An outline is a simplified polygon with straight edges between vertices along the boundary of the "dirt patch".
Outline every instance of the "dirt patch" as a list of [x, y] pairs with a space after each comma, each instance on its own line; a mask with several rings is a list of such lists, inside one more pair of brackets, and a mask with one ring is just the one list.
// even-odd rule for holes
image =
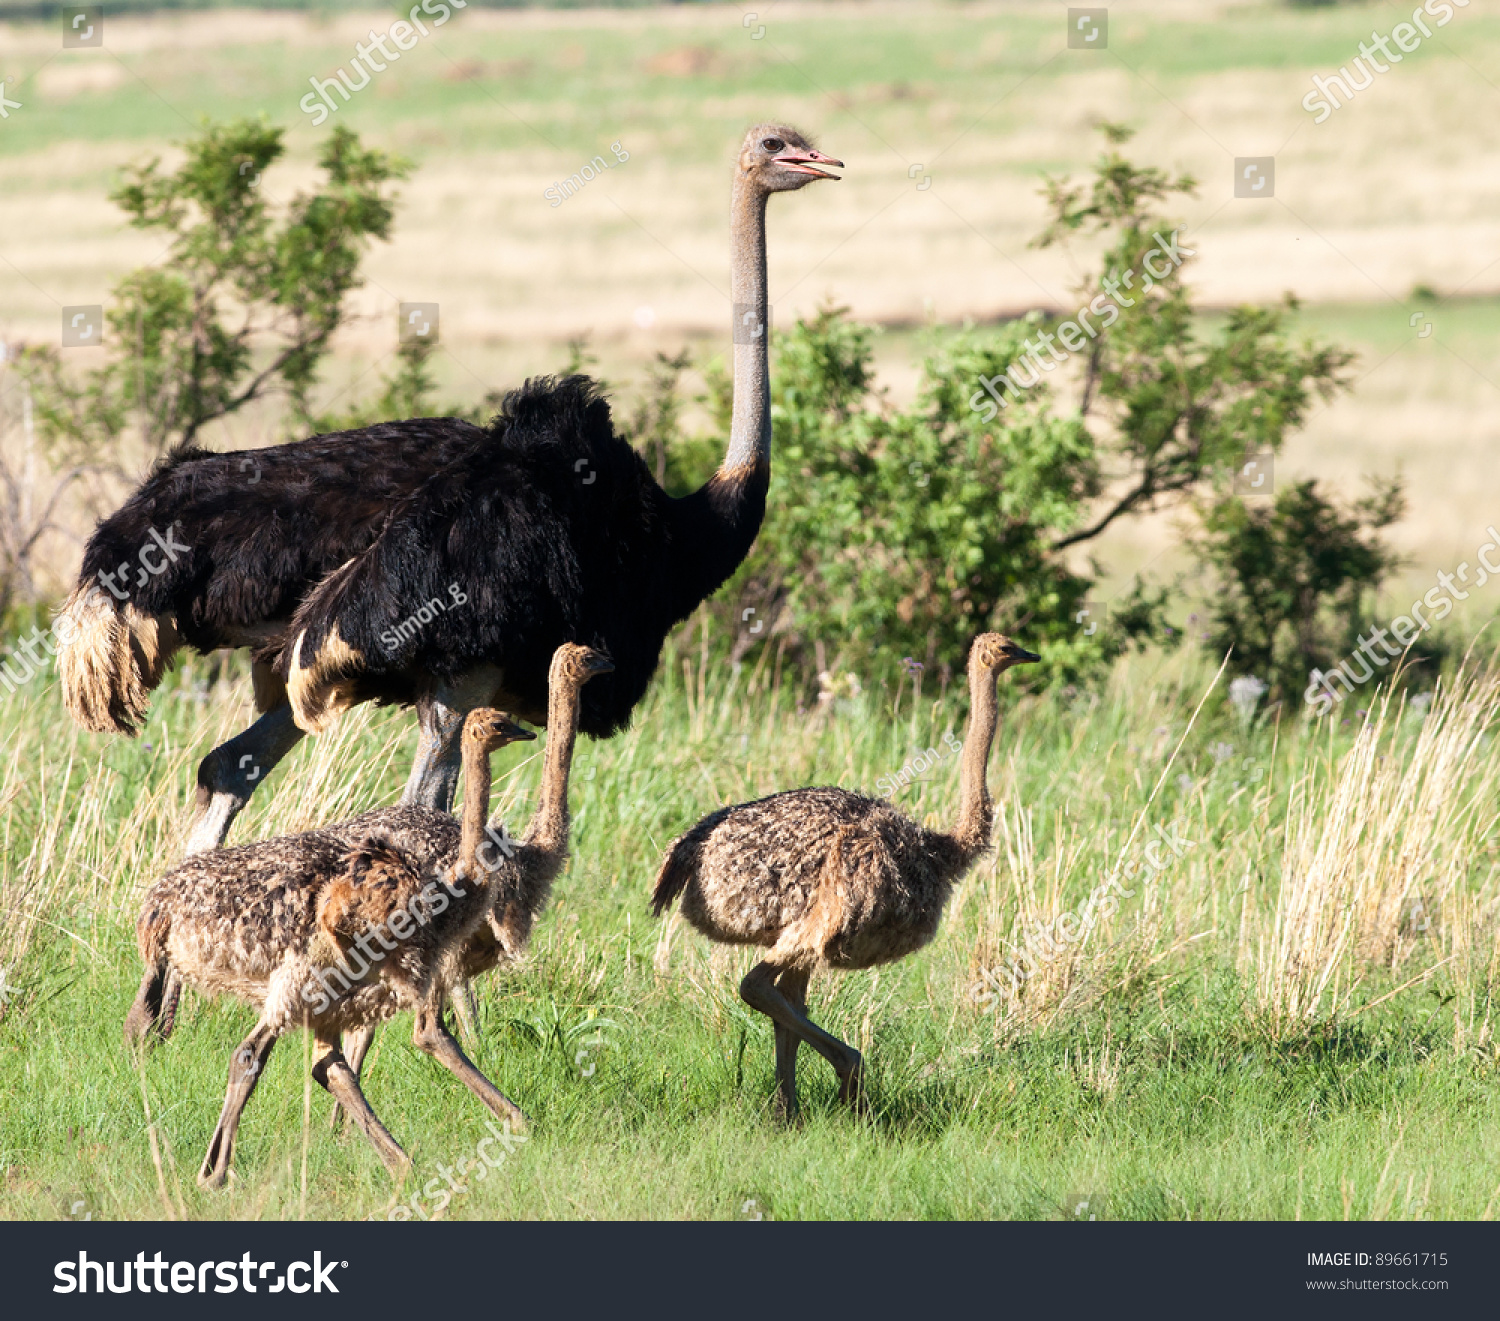
[[727, 64], [717, 49], [706, 45], [686, 45], [663, 51], [643, 61], [642, 67], [645, 72], [658, 76], [677, 77], [698, 77], [722, 71]]
[[45, 66], [37, 74], [35, 80], [36, 90], [44, 100], [53, 101], [67, 100], [81, 94], [107, 92], [124, 83], [127, 78], [126, 70], [116, 62], [77, 61], [65, 63], [59, 62]]

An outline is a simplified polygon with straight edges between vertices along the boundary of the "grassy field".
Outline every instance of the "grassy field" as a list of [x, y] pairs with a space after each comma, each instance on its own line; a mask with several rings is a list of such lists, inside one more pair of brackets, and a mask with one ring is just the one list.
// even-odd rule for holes
[[[1493, 399], [1500, 378], [1495, 147], [1472, 112], [1500, 46], [1500, 19], [1474, 5], [1321, 126], [1299, 104], [1312, 75], [1342, 66], [1375, 24], [1389, 30], [1402, 6], [1383, 4], [1304, 10], [1273, 3], [1197, 5], [1160, 0], [1115, 5], [1107, 52], [1066, 51], [1058, 7], [1048, 4], [803, 4], [782, 2], [757, 41], [733, 5], [641, 11], [465, 11], [426, 38], [338, 113], [373, 144], [405, 153], [414, 163], [391, 243], [377, 247], [327, 383], [331, 400], [367, 389], [393, 349], [394, 304], [404, 299], [440, 302], [444, 342], [437, 368], [447, 396], [466, 402], [564, 361], [564, 340], [587, 332], [605, 375], [628, 402], [654, 353], [690, 345], [702, 360], [725, 350], [727, 163], [746, 121], [773, 115], [806, 125], [849, 164], [844, 182], [777, 202], [771, 221], [772, 302], [781, 325], [830, 298], [890, 330], [880, 348], [880, 378], [899, 401], [915, 386], [919, 329], [1072, 304], [1075, 276], [1086, 256], [1027, 248], [1045, 213], [1038, 191], [1043, 174], [1084, 174], [1098, 150], [1098, 119], [1132, 123], [1137, 158], [1199, 176], [1200, 192], [1179, 207], [1199, 250], [1189, 277], [1208, 306], [1298, 293], [1309, 325], [1360, 352], [1360, 389], [1319, 412], [1287, 448], [1280, 477], [1328, 477], [1352, 493], [1362, 472], [1404, 469], [1414, 508], [1394, 538], [1414, 558], [1410, 586], [1470, 553], [1495, 513], [1484, 477], [1500, 454]], [[60, 306], [100, 302], [129, 269], [164, 257], [155, 237], [126, 228], [105, 195], [123, 163], [173, 150], [201, 119], [263, 113], [289, 130], [289, 157], [261, 185], [283, 201], [307, 181], [322, 130], [296, 107], [311, 77], [329, 77], [392, 12], [221, 11], [111, 17], [105, 50], [60, 50], [55, 23], [4, 26], [0, 78], [21, 107], [0, 124], [0, 340], [52, 340]], [[1166, 577], [1181, 568], [1171, 515], [1119, 522], [1098, 545], [1113, 586], [1143, 566]], [[1230, 196], [1233, 157], [1266, 153], [1277, 155], [1276, 199], [1264, 204]], [[556, 209], [543, 192], [617, 141], [631, 156]], [[213, 430], [213, 444], [267, 444], [280, 433], [276, 414], [254, 411]], [[59, 542], [54, 587], [67, 578], [76, 549]], [[1420, 309], [1437, 332], [1424, 340], [1408, 321]], [[1439, 306], [1410, 299], [1419, 284], [1437, 291]]]
[[[786, 1133], [771, 1121], [772, 1033], [735, 995], [749, 958], [650, 917], [645, 898], [667, 840], [717, 805], [805, 783], [874, 787], [964, 722], [963, 698], [876, 674], [830, 709], [780, 683], [774, 656], [753, 654], [738, 674], [671, 659], [625, 736], [583, 749], [574, 777], [575, 851], [524, 965], [483, 983], [477, 1063], [534, 1118], [530, 1138], [445, 1210], [447, 1217], [1066, 1217], [1081, 1199], [1117, 1218], [1475, 1218], [1500, 1208], [1500, 1093], [1492, 998], [1500, 974], [1499, 679], [1477, 670], [1418, 711], [1358, 698], [1316, 733], [1289, 715], [1239, 719], [1200, 656], [1185, 652], [1125, 660], [1099, 689], [1010, 702], [990, 775], [999, 800], [994, 853], [961, 888], [934, 946], [892, 969], [814, 981], [813, 1017], [866, 1052], [875, 1115], [859, 1122], [839, 1112], [831, 1070], [803, 1053], [804, 1128]], [[339, 112], [371, 144], [406, 153], [417, 168], [329, 374], [327, 395], [364, 390], [390, 355], [396, 301], [441, 303], [443, 391], [461, 401], [562, 363], [568, 338], [586, 332], [624, 407], [655, 351], [724, 352], [728, 159], [747, 121], [769, 115], [809, 125], [848, 177], [773, 204], [770, 273], [778, 323], [832, 298], [882, 326], [877, 366], [894, 399], [910, 397], [923, 344], [960, 322], [1070, 304], [1081, 255], [1033, 251], [1043, 173], [1085, 173], [1104, 117], [1137, 125], [1134, 156], [1205, 180], [1181, 211], [1200, 247], [1190, 278], [1209, 307], [1301, 294], [1300, 329], [1358, 350], [1357, 390], [1319, 409], [1278, 459], [1277, 480], [1317, 476], [1352, 494], [1363, 472], [1405, 472], [1413, 510], [1391, 537], [1410, 560], [1391, 600], [1472, 555], [1500, 514], [1497, 148], [1481, 117], [1500, 19], [1477, 6], [1320, 127], [1298, 105], [1307, 85], [1410, 12], [1407, 5], [1113, 4], [1108, 52], [1067, 52], [1055, 4], [797, 4], [781, 0], [757, 40], [736, 7], [461, 14]], [[248, 677], [194, 660], [170, 678], [137, 742], [82, 735], [66, 718], [51, 674], [0, 700], [0, 1217], [386, 1217], [399, 1195], [361, 1137], [334, 1134], [297, 1038], [276, 1051], [242, 1125], [235, 1184], [211, 1196], [193, 1184], [250, 1011], [188, 996], [174, 1039], [137, 1069], [119, 1039], [140, 973], [132, 930], [142, 891], [178, 857], [197, 759], [248, 720]], [[262, 113], [289, 129], [289, 159], [263, 185], [283, 200], [308, 180], [319, 140], [296, 101], [395, 11], [111, 16], [105, 51], [58, 51], [56, 23], [0, 25], [0, 82], [21, 107], [0, 123], [0, 341], [53, 339], [61, 305], [99, 302], [126, 272], [163, 254], [104, 200], [121, 163], [172, 150], [200, 119]], [[294, 753], [235, 826], [235, 841], [308, 827], [396, 798], [416, 741], [410, 717], [364, 709]], [[417, 1163], [406, 1201], [487, 1134], [476, 1100], [411, 1045], [408, 1018], [383, 1031], [366, 1073], [371, 1101]], [[1078, 905], [1113, 865], [1138, 858], [1158, 827], [1193, 845], [1084, 945], [1066, 947], [1014, 999], [987, 994], [1019, 940]], [[1177, 514], [1120, 522], [1097, 546], [1107, 593], [1139, 569], [1164, 579], [1183, 568]], [[534, 803], [540, 756], [498, 757], [498, 807], [514, 830]], [[914, 816], [951, 822], [958, 781], [950, 758], [896, 798]], [[1269, 204], [1229, 196], [1234, 156], [1277, 155], [1277, 198]], [[632, 157], [555, 210], [542, 192], [617, 141]], [[212, 431], [223, 448], [270, 443], [281, 419], [257, 411]], [[57, 537], [44, 587], [72, 576], [78, 546]], [[1496, 612], [1476, 593], [1470, 626]]]
[[[732, 7], [675, 7], [667, 11], [464, 12], [419, 44], [339, 112], [339, 119], [419, 164], [396, 241], [371, 268], [376, 292], [446, 302], [452, 342], [566, 336], [590, 324], [600, 336], [636, 336], [635, 311], [651, 305], [656, 332], [721, 328], [726, 285], [725, 168], [746, 122], [767, 113], [805, 123], [850, 164], [842, 186], [780, 206], [773, 231], [773, 301], [786, 312], [833, 293], [879, 321], [953, 320], [1069, 299], [1071, 269], [1063, 256], [1025, 249], [1044, 212], [1035, 192], [1042, 172], [1082, 171], [1097, 149], [1091, 126], [1103, 117], [1135, 124], [1143, 154], [1204, 181], [1183, 217], [1206, 241], [1197, 279], [1210, 302], [1276, 297], [1289, 287], [1310, 300], [1404, 298], [1419, 281], [1444, 291], [1494, 292], [1491, 187], [1496, 154], [1469, 112], [1500, 38], [1500, 19], [1466, 12], [1389, 79], [1319, 126], [1299, 103], [1313, 73], [1337, 68], [1390, 5], [1307, 13], [1269, 4], [1197, 6], [1161, 2], [1118, 5], [1108, 52], [1067, 52], [1054, 5], [779, 5], [757, 41]], [[388, 15], [229, 12], [118, 19], [103, 50], [61, 51], [52, 25], [9, 28], [3, 72], [24, 106], [3, 123], [6, 233], [31, 238], [11, 319], [52, 331], [48, 294], [73, 298], [156, 256], [148, 238], [121, 231], [101, 192], [122, 158], [164, 150], [200, 118], [263, 113], [292, 129], [293, 164], [267, 187], [290, 193], [322, 137], [297, 105], [313, 77], [328, 77]], [[1271, 205], [1232, 205], [1233, 157], [1276, 153], [1278, 193]], [[632, 159], [559, 209], [543, 191], [619, 140]]]
[[[583, 749], [574, 776], [575, 853], [524, 965], [483, 985], [478, 1062], [534, 1119], [530, 1139], [443, 1211], [448, 1216], [1062, 1217], [1082, 1197], [1120, 1218], [1478, 1218], [1494, 1211], [1500, 1108], [1492, 1003], [1497, 967], [1496, 678], [1480, 678], [1422, 712], [1375, 709], [1315, 736], [1268, 713], [1247, 729], [1215, 689], [1192, 721], [1213, 673], [1181, 655], [1126, 663], [1100, 696], [1022, 698], [1006, 712], [991, 773], [999, 802], [995, 853], [958, 891], [936, 944], [895, 968], [814, 981], [813, 1016], [866, 1052], [875, 1110], [866, 1122], [841, 1113], [830, 1069], [803, 1056], [804, 1128], [785, 1133], [771, 1120], [772, 1032], [735, 995], [749, 954], [710, 948], [689, 929], [650, 918], [645, 901], [662, 845], [717, 804], [811, 781], [873, 787], [963, 723], [956, 695], [874, 686], [832, 710], [800, 710], [766, 664], [734, 674], [667, 669], [629, 734]], [[329, 1099], [308, 1081], [303, 1043], [290, 1037], [273, 1056], [242, 1126], [236, 1180], [223, 1194], [200, 1194], [192, 1180], [217, 1113], [229, 1054], [253, 1019], [243, 1006], [188, 997], [175, 1037], [137, 1070], [119, 1042], [139, 973], [131, 928], [142, 888], [172, 860], [197, 753], [243, 717], [244, 682], [209, 688], [202, 666], [188, 666], [160, 697], [142, 742], [102, 742], [69, 729], [51, 688], [38, 682], [5, 703], [3, 958], [8, 988], [0, 1034], [0, 1217], [194, 1217], [385, 1216], [486, 1136], [479, 1103], [410, 1045], [407, 1018], [383, 1031], [366, 1074], [372, 1103], [415, 1157], [417, 1179], [398, 1194], [363, 1138], [328, 1132]], [[297, 751], [236, 827], [235, 839], [294, 829], [393, 797], [414, 738], [405, 719], [362, 713]], [[1017, 997], [987, 995], [1018, 937], [1079, 904], [1111, 866], [1140, 854], [1159, 825], [1183, 851], [1089, 939], [1045, 963]], [[908, 812], [944, 824], [957, 809], [951, 757], [897, 797]], [[539, 758], [497, 760], [499, 808], [515, 829], [532, 803]]]

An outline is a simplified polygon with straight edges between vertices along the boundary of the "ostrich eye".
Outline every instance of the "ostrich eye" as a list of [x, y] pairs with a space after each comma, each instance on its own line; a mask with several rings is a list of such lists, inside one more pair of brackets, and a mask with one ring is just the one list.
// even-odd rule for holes
[[785, 148], [785, 144], [781, 139], [772, 137], [763, 140], [762, 145], [763, 149], [771, 153], [779, 153]]

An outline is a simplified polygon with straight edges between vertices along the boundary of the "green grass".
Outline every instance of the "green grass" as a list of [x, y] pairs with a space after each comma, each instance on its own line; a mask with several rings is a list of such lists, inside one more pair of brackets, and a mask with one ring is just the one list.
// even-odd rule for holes
[[[1489, 1009], [1496, 940], [1491, 795], [1500, 768], [1486, 732], [1437, 781], [1419, 753], [1420, 719], [1391, 713], [1378, 740], [1395, 783], [1429, 783], [1456, 807], [1438, 825], [1363, 802], [1368, 819], [1393, 823], [1398, 842], [1442, 859], [1403, 874], [1427, 900], [1422, 930], [1403, 908], [1385, 931], [1396, 951], [1353, 943], [1337, 954], [1334, 985], [1304, 1022], [1279, 1021], [1258, 987], [1299, 976], [1274, 950], [1279, 888], [1301, 826], [1293, 785], [1311, 786], [1319, 834], [1338, 840], [1339, 794], [1369, 776], [1354, 765], [1356, 720], [1324, 740], [1283, 721], [1244, 731], [1216, 695], [1186, 732], [1210, 673], [1185, 656], [1126, 662], [1102, 696], [1024, 698], [1007, 713], [991, 778], [1000, 800], [996, 853], [961, 887], [935, 944], [899, 966], [813, 980], [813, 1017], [866, 1052], [875, 1114], [859, 1121], [840, 1111], [832, 1072], [810, 1051], [800, 1061], [806, 1126], [788, 1133], [771, 1120], [772, 1032], [735, 995], [748, 958], [651, 919], [644, 900], [663, 844], [714, 805], [805, 782], [870, 786], [963, 721], [956, 698], [879, 687], [822, 717], [766, 684], [772, 668], [688, 677], [669, 663], [626, 736], [584, 747], [574, 774], [575, 857], [539, 925], [528, 963], [482, 984], [479, 1065], [533, 1117], [531, 1137], [482, 1182], [472, 1178], [444, 1214], [463, 1217], [1061, 1217], [1070, 1198], [1106, 1198], [1107, 1215], [1133, 1218], [1476, 1217], [1493, 1209], [1500, 1111]], [[70, 730], [51, 685], [38, 681], [0, 707], [12, 759], [4, 775], [3, 958], [10, 988], [0, 1031], [0, 1217], [107, 1217], [197, 1217], [384, 1217], [399, 1195], [365, 1141], [328, 1131], [329, 1098], [308, 1082], [304, 1039], [283, 1039], [244, 1117], [231, 1188], [206, 1195], [192, 1181], [218, 1112], [229, 1054], [254, 1019], [245, 1006], [187, 996], [175, 1035], [137, 1070], [121, 1046], [120, 1027], [140, 975], [131, 929], [141, 890], [170, 863], [195, 758], [241, 713], [196, 663], [168, 683], [141, 742], [104, 741]], [[1173, 823], [1197, 847], [1120, 912], [1104, 940], [1031, 988], [1024, 1012], [991, 1013], [974, 999], [981, 970], [998, 965], [1020, 913], [1043, 917], [1077, 904], [1103, 874], [1160, 779], [1144, 825]], [[406, 719], [360, 713], [297, 751], [236, 826], [236, 839], [302, 826], [394, 796], [413, 740]], [[486, 1135], [480, 1103], [411, 1045], [406, 1016], [384, 1028], [367, 1067], [368, 1096], [417, 1165], [404, 1201], [458, 1162]], [[1363, 921], [1401, 883], [1396, 862], [1364, 833], [1339, 844], [1374, 887], [1317, 899]], [[533, 801], [538, 760], [497, 757], [498, 803], [513, 826]], [[916, 815], [949, 820], [957, 793], [951, 758], [896, 801]], [[1310, 935], [1291, 961], [1322, 957]]]
[[1337, 304], [1325, 303], [1301, 306], [1293, 321], [1298, 331], [1323, 340], [1359, 344], [1363, 354], [1354, 367], [1369, 366], [1395, 352], [1421, 350], [1428, 347], [1417, 338], [1424, 322], [1410, 323], [1412, 314], [1420, 311], [1443, 337], [1444, 344], [1468, 357], [1476, 357], [1487, 371], [1491, 369], [1495, 343], [1500, 337], [1500, 298], [1455, 296], [1433, 300], [1410, 296], [1404, 303]]
[[[719, 804], [809, 782], [871, 789], [919, 750], [963, 729], [963, 703], [864, 675], [866, 693], [821, 716], [814, 694], [776, 685], [773, 657], [755, 657], [741, 674], [685, 674], [674, 655], [626, 734], [580, 756], [573, 791], [574, 855], [523, 966], [481, 985], [479, 1063], [534, 1119], [529, 1141], [446, 1211], [451, 1217], [1052, 1217], [1080, 1197], [1136, 1218], [1460, 1217], [1487, 1215], [1497, 1206], [1496, 980], [1500, 784], [1490, 689], [1472, 693], [1423, 722], [1393, 711], [1361, 763], [1358, 705], [1315, 737], [1289, 716], [1244, 729], [1215, 695], [1191, 729], [1188, 720], [1210, 680], [1187, 654], [1134, 659], [1096, 692], [1029, 698], [1010, 704], [991, 784], [1001, 800], [994, 855], [959, 889], [935, 944], [880, 972], [816, 978], [813, 1017], [865, 1051], [875, 1112], [869, 1122], [843, 1115], [827, 1066], [803, 1051], [801, 1089], [808, 1122], [790, 1133], [771, 1121], [772, 1038], [735, 994], [749, 958], [652, 919], [645, 902], [662, 846]], [[725, 146], [762, 107], [818, 124], [827, 143], [905, 188], [905, 161], [892, 163], [884, 141], [969, 189], [952, 196], [984, 222], [983, 189], [996, 177], [1023, 181], [1030, 199], [1039, 169], [1078, 174], [1097, 149], [1095, 111], [1156, 127], [1155, 159], [1165, 166], [1203, 145], [1176, 117], [1208, 73], [1336, 68], [1401, 6], [1229, 8], [1201, 20], [1114, 13], [1108, 65], [1058, 59], [1061, 11], [1051, 6], [883, 6], [853, 21], [848, 12], [771, 13], [766, 42], [751, 43], [733, 7], [710, 7], [686, 21], [580, 22], [564, 31], [454, 22], [384, 77], [343, 118], [375, 145], [411, 154], [418, 168], [397, 229], [415, 215], [442, 166], [458, 159], [476, 180], [429, 226], [445, 248], [517, 245], [540, 209], [541, 187], [621, 137], [642, 177], [658, 161], [650, 207], [636, 207], [668, 236], [703, 228], [673, 210], [712, 181], [716, 224]], [[137, 1070], [119, 1043], [139, 974], [132, 931], [141, 893], [176, 858], [197, 758], [246, 722], [248, 682], [237, 661], [226, 684], [195, 661], [170, 679], [138, 741], [80, 734], [61, 708], [52, 679], [0, 694], [0, 1218], [386, 1216], [398, 1195], [359, 1136], [329, 1132], [329, 1098], [308, 1083], [303, 1040], [288, 1037], [273, 1055], [240, 1131], [236, 1183], [217, 1195], [192, 1181], [219, 1109], [230, 1052], [253, 1020], [235, 1004], [188, 996], [174, 1038]], [[169, 149], [205, 116], [262, 112], [290, 125], [311, 72], [326, 76], [353, 52], [343, 28], [285, 41], [254, 26], [206, 46], [168, 42], [102, 57], [128, 71], [115, 88], [42, 91], [42, 68], [85, 64], [100, 52], [57, 53], [38, 27], [0, 62], [8, 94], [27, 106], [1, 126], [12, 195], [73, 193], [95, 206], [124, 160]], [[1379, 431], [1390, 403], [1476, 399], [1478, 374], [1494, 379], [1499, 301], [1461, 298], [1435, 303], [1305, 305], [1298, 326], [1323, 338], [1358, 345], [1372, 402], [1347, 434], [1308, 432], [1292, 473], [1373, 452], [1381, 465], [1408, 453], [1428, 487], [1413, 515], [1460, 539], [1458, 554], [1424, 553], [1420, 575], [1467, 557], [1485, 520], [1456, 514], [1452, 453], [1472, 440], [1447, 414], [1437, 434]], [[340, 818], [398, 795], [415, 735], [409, 717], [363, 711], [298, 749], [235, 826], [238, 841]], [[1196, 843], [1159, 884], [1128, 903], [1104, 936], [1029, 985], [1009, 1012], [975, 1001], [982, 974], [1001, 965], [1019, 929], [1077, 906], [1124, 849], [1137, 821], [1175, 826]], [[486, 1137], [485, 1110], [410, 1043], [410, 1018], [384, 1028], [366, 1073], [371, 1101], [417, 1165], [403, 1198]], [[1382, 165], [1463, 140], [1413, 123], [1388, 141], [1374, 112], [1405, 94], [1392, 78], [1295, 150], [1346, 143], [1351, 198], [1362, 138], [1378, 144]], [[516, 362], [477, 336], [456, 390], [556, 365], [555, 346], [522, 335]], [[1483, 67], [1500, 19], [1467, 10], [1417, 62], [1454, 58]], [[514, 827], [534, 802], [538, 758], [513, 752], [497, 759], [499, 807]], [[613, 212], [586, 232], [545, 223], [569, 244], [547, 270], [610, 266], [589, 246], [631, 226]], [[957, 782], [950, 761], [897, 801], [936, 822], [951, 821]], [[1488, 713], [1441, 768], [1420, 743], [1423, 729], [1458, 728], [1465, 699]], [[921, 333], [896, 327], [880, 341], [882, 372], [911, 369]], [[871, 280], [923, 250], [901, 214], [890, 261], [865, 263]], [[704, 73], [669, 72], [652, 60], [694, 46], [711, 51]], [[1286, 1014], [1287, 997], [1329, 969], [1333, 978], [1305, 1017]], [[620, 343], [601, 344], [602, 371], [616, 380], [639, 366]], [[74, 237], [66, 265], [96, 262], [101, 227]], [[1463, 107], [1468, 73], [1454, 60], [1444, 113]], [[290, 136], [292, 167], [304, 164], [322, 133]], [[560, 278], [554, 295], [591, 316], [590, 302]], [[1407, 317], [1425, 307], [1439, 333], [1424, 342]], [[9, 306], [42, 298], [8, 272]], [[72, 285], [47, 291], [48, 332]], [[216, 439], [226, 446], [264, 443], [253, 427]], [[427, 289], [423, 266], [386, 285]], [[1361, 212], [1388, 205], [1358, 182]], [[1402, 799], [1403, 783], [1432, 786], [1432, 798]], [[1036, 129], [1077, 121], [1066, 139]]]
[[[723, 129], [742, 127], [741, 100], [804, 105], [813, 94], [832, 127], [851, 119], [881, 134], [909, 135], [913, 102], [960, 112], [955, 127], [981, 115], [986, 133], [1023, 129], [1031, 123], [1036, 87], [1100, 68], [1177, 82], [1232, 71], [1334, 69], [1347, 62], [1375, 21], [1398, 22], [1400, 6], [1352, 6], [1313, 13], [1256, 3], [1192, 18], [1179, 11], [1115, 12], [1107, 50], [1090, 66], [1065, 50], [1063, 14], [1049, 5], [923, 4], [858, 11], [768, 13], [763, 40], [753, 42], [732, 6], [704, 5], [685, 23], [580, 23], [566, 28], [467, 26], [462, 12], [417, 47], [390, 85], [358, 99], [360, 131], [460, 151], [494, 149], [508, 117], [496, 107], [514, 107], [513, 130], [540, 133], [550, 145], [589, 156], [598, 149], [599, 124], [667, 126], [663, 142], [688, 160], [721, 158]], [[17, 52], [4, 66], [23, 102], [41, 65], [118, 59], [132, 76], [114, 89], [89, 93], [5, 123], [7, 149], [21, 153], [53, 140], [116, 141], [177, 139], [203, 113], [219, 119], [265, 111], [277, 122], [293, 122], [310, 73], [324, 75], [353, 55], [342, 29], [287, 45], [283, 36], [256, 38], [253, 13], [246, 13], [244, 39], [210, 53], [215, 76], [205, 79], [203, 49], [166, 43], [143, 50]], [[1461, 56], [1477, 63], [1500, 38], [1500, 19], [1462, 11], [1456, 21], [1405, 59], [1415, 64]], [[690, 45], [707, 57], [700, 71], [650, 61]], [[454, 82], [455, 66], [466, 60], [488, 65], [484, 77]], [[348, 5], [306, 7], [334, 22]], [[409, 4], [359, 6], [395, 17]], [[1074, 168], [1074, 160], [1042, 161], [1051, 170]]]

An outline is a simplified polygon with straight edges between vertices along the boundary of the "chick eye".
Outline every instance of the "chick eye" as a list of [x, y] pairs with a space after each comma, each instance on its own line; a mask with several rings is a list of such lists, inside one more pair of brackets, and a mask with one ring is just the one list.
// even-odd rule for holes
[[780, 138], [768, 138], [763, 140], [762, 145], [763, 149], [771, 153], [779, 153], [784, 149], [785, 144]]

